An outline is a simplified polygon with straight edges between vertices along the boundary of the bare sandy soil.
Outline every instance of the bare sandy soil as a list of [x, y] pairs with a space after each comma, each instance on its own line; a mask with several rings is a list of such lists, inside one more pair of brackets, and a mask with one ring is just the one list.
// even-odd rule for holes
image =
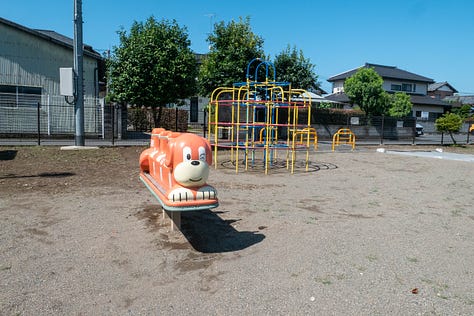
[[[162, 219], [161, 208], [138, 179], [138, 157], [142, 147], [108, 148], [83, 151], [61, 151], [56, 147], [0, 147], [0, 315], [474, 315], [474, 163], [378, 153], [374, 148], [359, 148], [355, 151], [317, 152], [311, 154], [310, 172], [304, 172], [299, 163], [294, 175], [281, 168], [271, 169], [268, 176], [260, 170], [235, 172], [225, 155], [220, 155], [218, 169], [212, 170], [209, 181], [218, 191], [220, 206], [210, 211], [182, 214], [182, 231], [170, 231], [169, 222]], [[397, 150], [427, 150], [431, 148], [402, 147]], [[473, 154], [474, 147], [453, 149]]]

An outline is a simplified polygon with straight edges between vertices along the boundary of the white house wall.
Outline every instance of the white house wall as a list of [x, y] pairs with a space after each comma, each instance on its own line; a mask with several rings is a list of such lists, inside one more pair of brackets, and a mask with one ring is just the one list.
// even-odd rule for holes
[[[0, 24], [0, 84], [26, 86], [43, 87], [43, 94], [55, 95], [59, 95], [59, 67], [73, 67], [73, 52], [72, 48], [57, 44], [41, 37], [32, 34], [9, 26], [4, 24]], [[84, 77], [84, 90], [86, 96], [94, 96], [96, 92], [96, 80], [95, 75], [98, 61], [85, 55], [83, 59]]]
[[188, 111], [188, 122], [191, 123], [203, 123], [205, 115], [204, 114], [204, 109], [209, 103], [210, 99], [206, 97], [199, 96], [198, 99], [198, 121], [196, 122], [192, 122], [190, 121], [191, 113], [190, 114], [191, 109], [190, 104], [191, 106], [191, 100], [189, 99], [185, 99], [183, 105], [179, 107], [179, 109]]
[[437, 89], [438, 91], [453, 92], [455, 92], [446, 85], [444, 85]]
[[333, 86], [332, 93], [336, 93], [343, 92], [344, 90], [344, 81], [335, 81], [334, 83], [333, 81]]
[[[389, 79], [384, 79], [383, 86], [384, 91], [397, 92], [399, 91], [392, 91], [391, 88], [393, 84], [399, 85], [406, 84], [416, 84], [416, 86], [415, 91], [407, 92], [408, 93], [416, 94], [425, 95], [427, 94], [428, 86], [429, 85], [425, 83], [406, 81], [395, 80]], [[399, 92], [403, 92], [405, 91], [401, 91]]]
[[[391, 90], [392, 84], [402, 85], [403, 84], [416, 84], [416, 90], [411, 92], [412, 93], [423, 95], [426, 95], [427, 93], [428, 88], [428, 84], [419, 82], [403, 81], [398, 80], [384, 79], [383, 85], [383, 89], [386, 91], [393, 91]], [[344, 92], [344, 80], [339, 80], [341, 81], [337, 81], [333, 82], [332, 94], [333, 93]]]
[[413, 106], [412, 111], [418, 111], [436, 113], [444, 113], [444, 108], [439, 106], [422, 105], [418, 105], [418, 104]]

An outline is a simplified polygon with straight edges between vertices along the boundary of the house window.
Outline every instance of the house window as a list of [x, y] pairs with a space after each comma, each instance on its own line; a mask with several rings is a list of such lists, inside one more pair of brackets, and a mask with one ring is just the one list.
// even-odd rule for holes
[[17, 108], [23, 106], [36, 106], [41, 100], [42, 87], [21, 86], [7, 85], [0, 85], [0, 107]]
[[415, 84], [407, 84], [403, 83], [405, 84], [391, 84], [391, 90], [394, 91], [412, 92], [416, 91], [415, 90]]
[[190, 100], [190, 122], [198, 122], [198, 97], [192, 97]]
[[407, 92], [412, 92], [412, 84], [402, 84], [402, 86], [401, 90]]
[[401, 91], [402, 89], [402, 85], [398, 84], [392, 84], [391, 86], [391, 90], [394, 91]]
[[428, 120], [430, 115], [430, 112], [420, 111], [416, 111], [416, 118], [420, 120]]

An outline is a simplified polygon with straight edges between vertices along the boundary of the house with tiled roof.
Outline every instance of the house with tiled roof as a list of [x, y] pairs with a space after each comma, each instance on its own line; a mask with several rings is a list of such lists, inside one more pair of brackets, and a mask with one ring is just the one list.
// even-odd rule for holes
[[454, 87], [447, 82], [443, 82], [439, 82], [431, 84], [428, 87], [428, 95], [438, 99], [443, 99], [446, 97], [451, 96], [458, 92]]
[[444, 114], [446, 110], [450, 108], [450, 104], [440, 99], [435, 98], [428, 95], [429, 86], [435, 83], [433, 79], [404, 70], [400, 69], [395, 66], [390, 66], [367, 63], [364, 65], [330, 77], [327, 81], [332, 83], [332, 93], [326, 97], [326, 99], [350, 105], [350, 100], [344, 92], [344, 84], [345, 80], [355, 74], [361, 68], [372, 68], [383, 78], [383, 89], [389, 93], [404, 92], [410, 96], [413, 105], [412, 114], [419, 119], [424, 120], [434, 120]]
[[447, 96], [442, 100], [448, 102], [454, 106], [452, 107], [459, 107], [465, 105], [469, 105], [474, 108], [474, 95], [462, 95], [454, 94], [456, 95]]

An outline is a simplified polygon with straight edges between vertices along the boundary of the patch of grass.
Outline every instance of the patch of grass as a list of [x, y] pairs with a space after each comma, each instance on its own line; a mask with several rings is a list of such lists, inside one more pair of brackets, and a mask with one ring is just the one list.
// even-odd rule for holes
[[427, 284], [434, 284], [434, 281], [430, 279], [428, 279], [422, 278], [421, 281]]
[[437, 297], [441, 298], [442, 299], [448, 300], [449, 298], [449, 297], [440, 293], [437, 293]]
[[374, 262], [378, 260], [377, 256], [375, 255], [367, 255], [366, 257], [370, 262]]
[[369, 206], [376, 207], [380, 206], [380, 202], [376, 201], [372, 201], [368, 203]]
[[326, 275], [321, 277], [317, 277], [316, 276], [315, 281], [324, 285], [330, 285], [332, 284], [334, 279], [338, 280], [342, 280], [345, 279], [345, 275], [341, 273], [342, 274], [330, 275]]
[[442, 284], [433, 280], [424, 278], [422, 278], [421, 281], [432, 286], [432, 289], [436, 296], [442, 299], [446, 299], [445, 300], [449, 299], [449, 297], [443, 293], [443, 292], [449, 288], [450, 287], [446, 284]]
[[314, 279], [316, 280], [316, 281], [323, 284], [324, 285], [330, 285], [332, 284], [331, 280], [327, 277], [319, 277]]
[[416, 263], [420, 261], [416, 258], [412, 257], [407, 257], [407, 259], [409, 262]]

